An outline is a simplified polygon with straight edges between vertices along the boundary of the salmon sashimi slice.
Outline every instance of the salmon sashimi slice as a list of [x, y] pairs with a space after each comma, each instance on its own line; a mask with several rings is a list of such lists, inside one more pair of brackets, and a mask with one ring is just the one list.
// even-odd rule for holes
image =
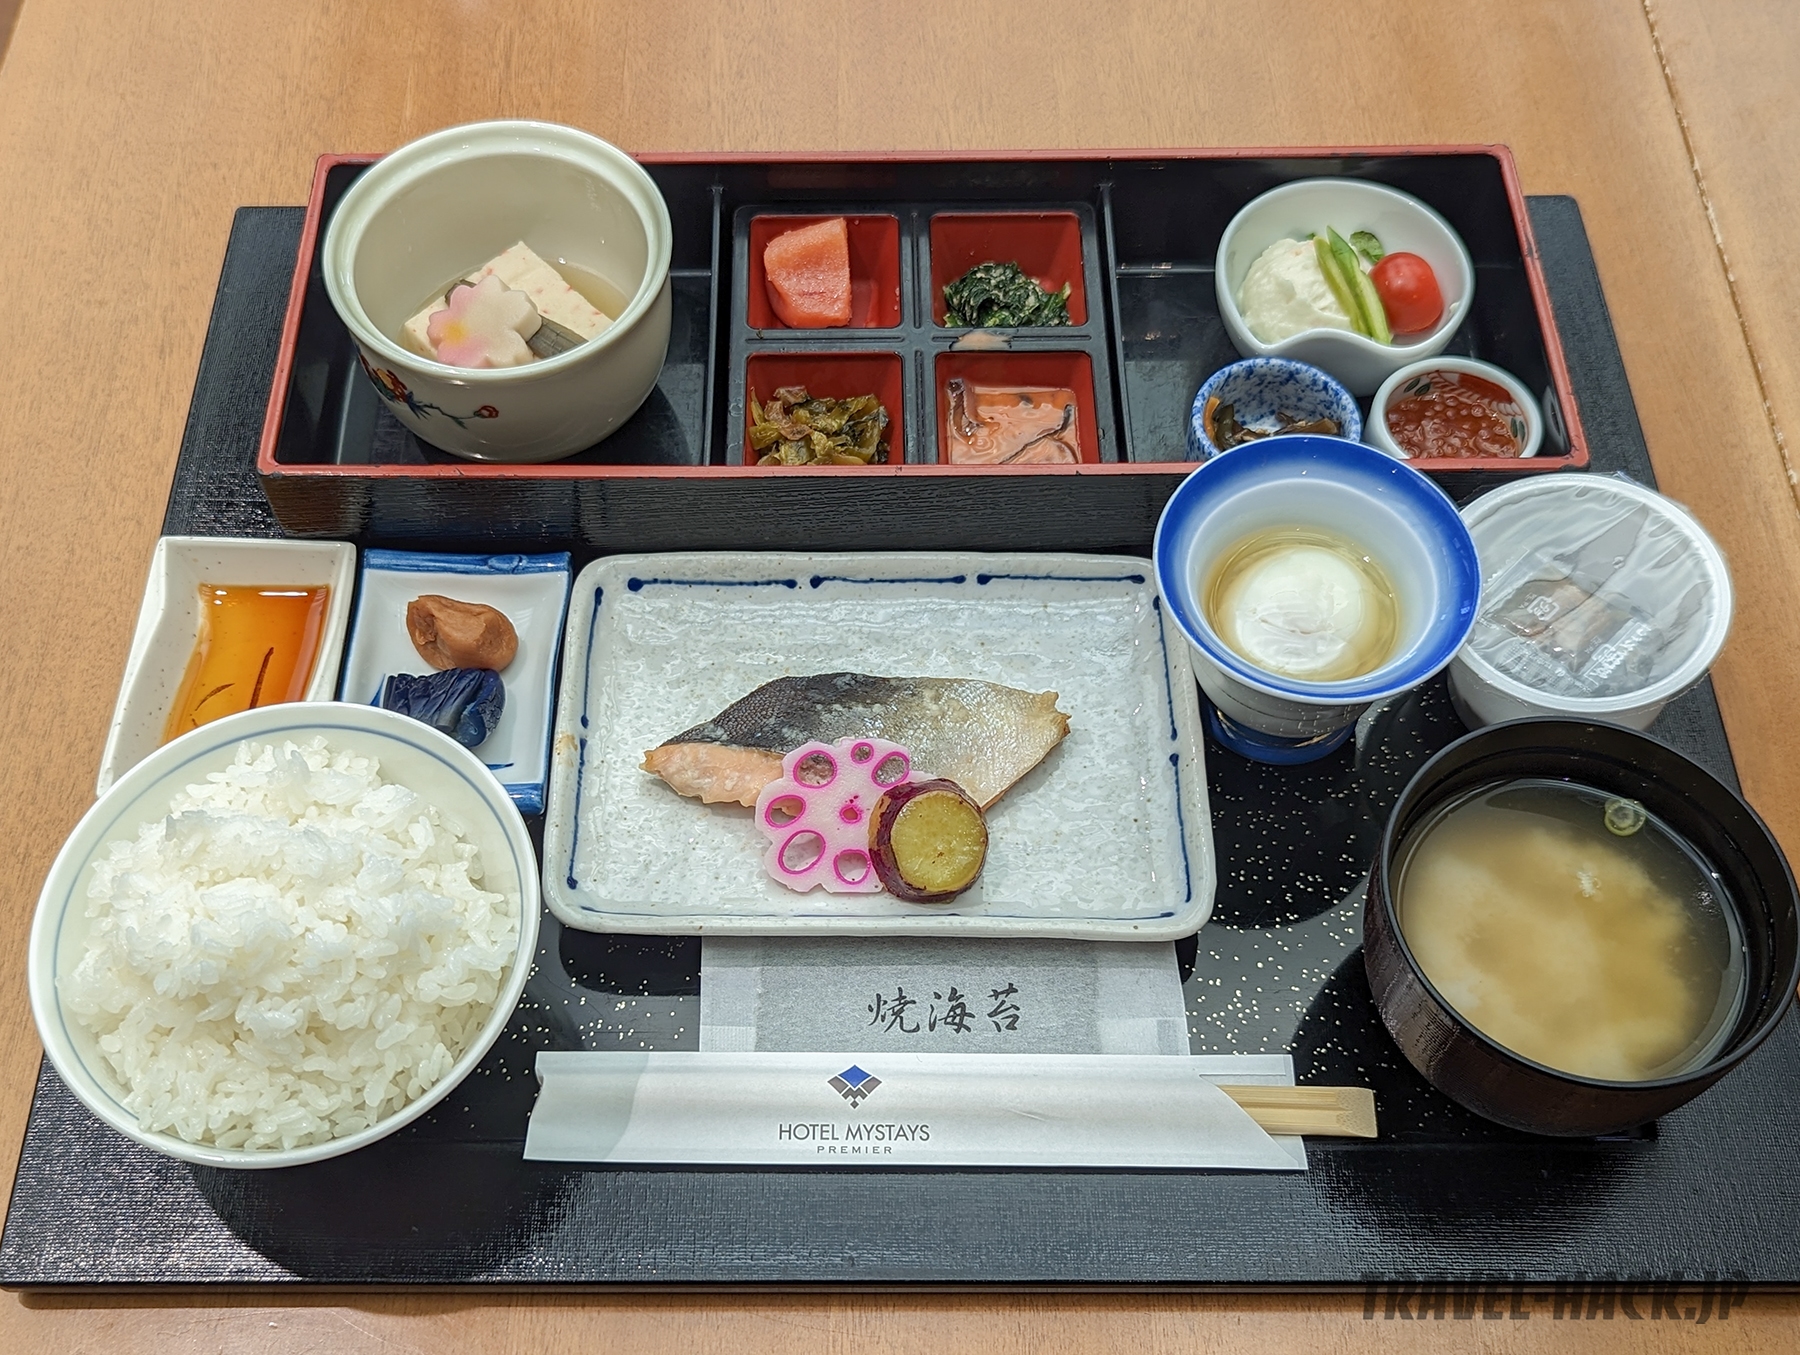
[[852, 296], [846, 219], [838, 217], [786, 232], [769, 241], [763, 252], [769, 302], [782, 323], [795, 328], [846, 326], [852, 319]]
[[644, 755], [643, 770], [660, 776], [679, 793], [711, 803], [734, 802], [753, 807], [762, 787], [781, 776], [782, 756], [810, 740], [829, 742], [851, 737], [873, 737], [899, 743], [911, 751], [915, 776], [953, 780], [986, 810], [1053, 750], [1069, 732], [1069, 718], [1056, 707], [1057, 692], [1034, 693], [973, 679], [891, 678], [841, 672], [777, 679], [758, 688], [711, 719], [677, 735]]

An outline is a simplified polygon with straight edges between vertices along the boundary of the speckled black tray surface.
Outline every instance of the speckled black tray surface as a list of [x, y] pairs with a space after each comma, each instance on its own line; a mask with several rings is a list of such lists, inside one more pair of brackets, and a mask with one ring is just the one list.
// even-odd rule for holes
[[[12, 1287], [277, 1283], [340, 1286], [817, 1283], [1359, 1285], [1375, 1277], [1530, 1283], [1605, 1276], [1800, 1284], [1800, 1157], [1792, 1149], [1800, 1098], [1800, 1020], [1792, 1015], [1764, 1048], [1699, 1101], [1632, 1137], [1572, 1142], [1534, 1139], [1481, 1123], [1430, 1090], [1400, 1058], [1371, 1007], [1359, 952], [1360, 882], [1387, 811], [1414, 769], [1462, 730], [1438, 681], [1386, 712], [1371, 738], [1307, 769], [1262, 768], [1209, 743], [1207, 753], [1220, 881], [1213, 921], [1181, 953], [1195, 1052], [1292, 1051], [1301, 1081], [1373, 1085], [1384, 1134], [1375, 1143], [1312, 1140], [1307, 1174], [1251, 1175], [1164, 1172], [571, 1170], [521, 1159], [538, 1049], [693, 1047], [697, 1038], [699, 942], [568, 933], [546, 916], [536, 969], [507, 1033], [470, 1079], [421, 1122], [366, 1150], [308, 1168], [237, 1173], [187, 1166], [134, 1146], [91, 1118], [47, 1066], [41, 1071], [0, 1250], [0, 1284]], [[164, 528], [169, 533], [277, 535], [252, 467], [301, 220], [300, 209], [243, 209], [231, 237]], [[1579, 213], [1572, 198], [1536, 198], [1530, 207], [1597, 472], [1622, 470], [1648, 483], [1650, 466]], [[1734, 781], [1732, 762], [1709, 685], [1668, 709], [1653, 732]]]

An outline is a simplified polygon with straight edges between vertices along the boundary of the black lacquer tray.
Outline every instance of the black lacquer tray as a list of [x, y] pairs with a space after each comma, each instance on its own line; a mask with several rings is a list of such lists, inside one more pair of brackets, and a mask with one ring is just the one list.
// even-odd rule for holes
[[[1306, 769], [1258, 767], [1211, 743], [1206, 750], [1221, 883], [1212, 922], [1180, 948], [1195, 1052], [1292, 1051], [1301, 1080], [1374, 1086], [1384, 1135], [1372, 1143], [1312, 1140], [1310, 1172], [1278, 1175], [1077, 1171], [575, 1170], [521, 1160], [538, 1049], [692, 1047], [697, 1037], [699, 942], [568, 933], [546, 916], [536, 970], [506, 1034], [473, 1076], [430, 1115], [378, 1145], [330, 1162], [282, 1171], [234, 1173], [190, 1166], [141, 1150], [92, 1119], [46, 1066], [40, 1074], [0, 1250], [0, 1284], [16, 1288], [257, 1284], [344, 1286], [679, 1284], [1095, 1284], [1360, 1286], [1378, 1278], [1533, 1284], [1579, 1279], [1800, 1284], [1800, 1163], [1789, 1145], [1800, 1109], [1800, 1021], [1792, 1016], [1763, 1048], [1701, 1100], [1628, 1137], [1582, 1141], [1538, 1140], [1478, 1122], [1426, 1087], [1400, 1058], [1370, 1005], [1359, 952], [1360, 882], [1387, 810], [1421, 761], [1462, 731], [1438, 681], [1386, 711], [1370, 738]], [[252, 464], [303, 214], [296, 208], [245, 208], [234, 225], [164, 528], [167, 533], [279, 535]], [[1650, 479], [1649, 463], [1579, 214], [1572, 198], [1533, 198], [1529, 206], [1595, 468]], [[1732, 761], [1708, 684], [1668, 708], [1653, 732], [1733, 781]]]

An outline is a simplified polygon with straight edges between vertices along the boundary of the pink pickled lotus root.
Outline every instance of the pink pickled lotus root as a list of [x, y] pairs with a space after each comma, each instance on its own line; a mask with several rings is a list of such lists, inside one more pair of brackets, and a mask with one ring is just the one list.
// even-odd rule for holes
[[448, 293], [445, 308], [432, 313], [427, 322], [427, 336], [440, 363], [467, 368], [495, 368], [514, 367], [532, 361], [535, 356], [524, 341], [535, 334], [543, 321], [526, 292], [509, 288], [496, 276], [490, 275], [475, 284], [459, 284]]
[[762, 788], [755, 807], [757, 825], [772, 843], [763, 860], [770, 877], [800, 893], [820, 886], [832, 894], [879, 893], [882, 888], [870, 851], [871, 818], [883, 793], [910, 780], [912, 756], [904, 746], [873, 738], [846, 738], [829, 745], [815, 740], [791, 751], [783, 760], [783, 776]]

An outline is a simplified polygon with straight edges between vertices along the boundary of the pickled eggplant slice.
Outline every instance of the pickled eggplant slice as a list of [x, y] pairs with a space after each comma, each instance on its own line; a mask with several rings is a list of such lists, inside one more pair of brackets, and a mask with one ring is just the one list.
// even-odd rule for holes
[[972, 885], [984, 866], [989, 837], [982, 809], [954, 781], [935, 779], [902, 784], [882, 795], [871, 818], [871, 857], [882, 886], [896, 897], [910, 902], [933, 903], [949, 901]]
[[429, 724], [470, 748], [479, 747], [497, 727], [505, 706], [505, 687], [499, 674], [491, 669], [454, 668], [423, 675], [395, 674], [387, 675], [378, 701], [381, 707]]

